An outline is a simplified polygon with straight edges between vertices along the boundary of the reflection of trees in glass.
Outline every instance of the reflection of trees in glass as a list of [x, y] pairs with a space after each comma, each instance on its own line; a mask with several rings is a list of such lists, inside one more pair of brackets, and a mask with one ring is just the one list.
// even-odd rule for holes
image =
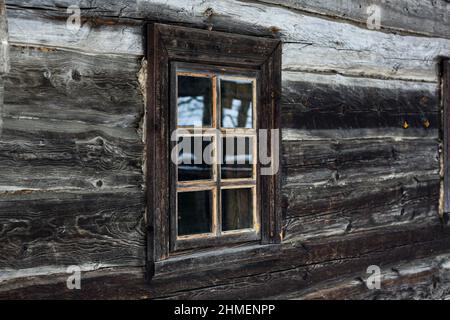
[[188, 125], [201, 126], [202, 124], [202, 119], [204, 119], [204, 96], [199, 96], [197, 97], [178, 97], [178, 125], [183, 126], [190, 126]]
[[232, 103], [232, 107], [228, 110], [222, 108], [222, 126], [228, 128], [252, 128], [252, 101], [239, 100], [233, 99]]
[[222, 116], [222, 127], [231, 128], [252, 128], [253, 90], [253, 84], [251, 81], [241, 80], [221, 80], [221, 94]]
[[209, 78], [185, 76], [178, 76], [178, 97], [177, 101], [178, 111], [178, 125], [183, 126], [210, 126], [211, 124], [212, 107], [211, 98], [212, 94], [211, 89], [211, 79]]

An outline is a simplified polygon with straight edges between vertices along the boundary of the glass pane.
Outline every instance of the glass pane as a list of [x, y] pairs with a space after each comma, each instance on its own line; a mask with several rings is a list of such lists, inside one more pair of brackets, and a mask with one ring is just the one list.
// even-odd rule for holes
[[221, 127], [226, 128], [253, 128], [253, 80], [220, 80], [221, 100]]
[[243, 229], [253, 227], [253, 204], [252, 189], [248, 188], [244, 189], [222, 189], [222, 230], [225, 231]]
[[252, 178], [253, 168], [253, 138], [249, 137], [232, 137], [228, 136], [222, 139], [222, 158], [221, 175], [222, 179], [245, 178]]
[[184, 137], [180, 137], [178, 141], [179, 162], [178, 167], [178, 181], [183, 181], [212, 179], [212, 164], [213, 146], [212, 137], [208, 136], [196, 137], [186, 136]]
[[211, 126], [212, 122], [212, 82], [211, 78], [186, 76], [178, 76], [178, 97], [177, 101], [178, 113], [178, 126], [197, 126], [201, 127], [206, 126]]
[[212, 209], [212, 192], [208, 190], [206, 191], [184, 192], [178, 193], [178, 235], [189, 235], [207, 233], [211, 233]]

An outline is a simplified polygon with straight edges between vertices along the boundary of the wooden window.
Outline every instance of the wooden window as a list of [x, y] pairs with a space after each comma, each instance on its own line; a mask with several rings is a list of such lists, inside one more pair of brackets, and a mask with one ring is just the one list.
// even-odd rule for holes
[[257, 120], [257, 97], [258, 73], [242, 69], [197, 65], [174, 62], [171, 68], [171, 113], [177, 120], [172, 132], [176, 129], [175, 146], [171, 146], [177, 156], [176, 167], [176, 206], [171, 210], [170, 229], [171, 227], [170, 248], [172, 252], [185, 249], [203, 247], [229, 243], [260, 240], [260, 217], [257, 197], [258, 193], [257, 156], [258, 135], [256, 130]]
[[[281, 85], [281, 42], [277, 40], [157, 24], [152, 24], [148, 30], [148, 77], [146, 139], [147, 188], [148, 264], [150, 273], [154, 272], [154, 263], [168, 258], [173, 255], [201, 247], [216, 247], [238, 242], [258, 242], [262, 244], [277, 243], [281, 241], [280, 185], [279, 174], [262, 175], [263, 164], [258, 161], [258, 148], [263, 142], [272, 160], [279, 157], [270, 137], [264, 141], [259, 141], [258, 131], [279, 129], [279, 104]], [[183, 159], [195, 159], [196, 155], [182, 147], [190, 144], [211, 158], [207, 163], [183, 162]], [[230, 163], [227, 159], [241, 160]], [[174, 154], [177, 161], [171, 161]]]

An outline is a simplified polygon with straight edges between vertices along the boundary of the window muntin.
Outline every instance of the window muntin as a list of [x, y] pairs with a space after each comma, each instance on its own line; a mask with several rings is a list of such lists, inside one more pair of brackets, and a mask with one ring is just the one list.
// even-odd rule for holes
[[[176, 64], [172, 70], [175, 74], [171, 77], [177, 82], [175, 95], [177, 120], [174, 129], [178, 129], [177, 134], [178, 140], [185, 139], [182, 150], [178, 150], [176, 191], [177, 197], [176, 211], [172, 216], [171, 227], [176, 229], [172, 232], [171, 245], [173, 250], [215, 245], [223, 243], [260, 240], [260, 216], [257, 199], [258, 186], [257, 171], [257, 139], [256, 130], [257, 118], [256, 109], [257, 77], [255, 72], [246, 75], [236, 74], [236, 70], [228, 71], [206, 67], [207, 71], [201, 70], [202, 66], [186, 68], [181, 64]], [[196, 119], [192, 122], [185, 119], [187, 96], [196, 101], [191, 108]], [[197, 163], [186, 165], [183, 160], [197, 160], [199, 149], [204, 161], [209, 159], [211, 165]], [[200, 101], [211, 101], [211, 109], [198, 107]], [[186, 153], [185, 148], [189, 143], [191, 146]], [[201, 82], [204, 88], [197, 87]], [[196, 149], [197, 153], [188, 151]], [[185, 114], [180, 117], [180, 112]]]

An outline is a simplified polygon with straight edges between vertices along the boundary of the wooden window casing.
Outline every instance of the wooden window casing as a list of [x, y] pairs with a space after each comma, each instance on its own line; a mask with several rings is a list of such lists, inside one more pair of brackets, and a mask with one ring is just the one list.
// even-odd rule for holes
[[443, 170], [444, 179], [443, 188], [444, 200], [443, 216], [444, 220], [448, 220], [450, 212], [450, 60], [443, 60], [442, 63], [443, 64], [442, 81], [443, 112]]
[[[171, 162], [171, 151], [174, 145], [170, 138], [173, 130], [176, 126], [176, 118], [173, 114], [174, 97], [172, 85], [176, 76], [177, 65], [185, 72], [220, 74], [225, 77], [242, 75], [246, 78], [256, 78], [255, 96], [257, 100], [253, 107], [258, 109], [252, 114], [256, 125], [253, 129], [279, 129], [281, 82], [281, 41], [273, 39], [247, 36], [152, 23], [148, 28], [148, 41], [147, 54], [148, 62], [146, 124], [146, 186], [147, 260], [148, 276], [153, 277], [155, 263], [169, 258], [176, 249], [183, 249], [182, 243], [174, 240], [173, 215], [176, 204], [177, 188], [176, 165]], [[260, 174], [261, 166], [258, 161], [255, 167], [255, 177], [248, 186], [258, 190], [255, 194], [255, 200], [259, 215], [257, 232], [246, 234], [243, 240], [256, 240], [263, 244], [280, 243], [281, 237], [280, 173], [264, 176]], [[210, 245], [223, 245], [225, 237], [215, 237], [217, 243], [209, 241]], [[228, 187], [233, 189], [236, 185], [245, 186], [244, 182], [230, 181]], [[241, 132], [237, 129], [234, 134], [257, 134], [246, 129]], [[267, 150], [274, 159], [270, 145], [271, 138], [269, 136]], [[235, 242], [237, 238], [230, 237], [230, 241]], [[189, 243], [186, 247], [196, 246]], [[220, 121], [216, 114], [215, 121]]]

